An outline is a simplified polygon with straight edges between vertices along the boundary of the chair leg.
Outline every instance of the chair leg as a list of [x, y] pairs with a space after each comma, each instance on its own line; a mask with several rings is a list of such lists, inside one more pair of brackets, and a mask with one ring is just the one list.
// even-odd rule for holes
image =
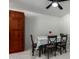
[[41, 48], [39, 48], [39, 57], [41, 57]]
[[46, 52], [46, 48], [44, 48], [44, 55]]
[[62, 54], [62, 51], [60, 46], [60, 54]]
[[34, 56], [34, 49], [32, 49], [32, 56]]
[[43, 49], [44, 51], [43, 47], [41, 50], [43, 55], [44, 52]]
[[63, 50], [65, 50], [65, 54], [67, 52], [66, 47], [63, 47]]
[[49, 59], [49, 49], [47, 49], [48, 55], [48, 59]]
[[65, 54], [67, 51], [65, 46], [65, 48]]
[[56, 48], [55, 50], [55, 57], [56, 55]]
[[65, 54], [67, 52], [66, 48], [65, 50]]

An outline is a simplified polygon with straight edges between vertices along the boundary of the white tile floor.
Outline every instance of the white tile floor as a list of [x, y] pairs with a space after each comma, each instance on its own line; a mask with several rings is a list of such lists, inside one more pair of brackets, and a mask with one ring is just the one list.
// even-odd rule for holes
[[[9, 59], [47, 59], [47, 56], [45, 55], [40, 56], [42, 57], [38, 57], [38, 53], [35, 53], [35, 56], [32, 56], [31, 54], [31, 50], [27, 50], [29, 51], [26, 51], [18, 53], [14, 53], [9, 55]], [[55, 58], [55, 56], [51, 56], [50, 59], [70, 59], [70, 52], [66, 52], [68, 53], [63, 53], [62, 55], [58, 54]]]

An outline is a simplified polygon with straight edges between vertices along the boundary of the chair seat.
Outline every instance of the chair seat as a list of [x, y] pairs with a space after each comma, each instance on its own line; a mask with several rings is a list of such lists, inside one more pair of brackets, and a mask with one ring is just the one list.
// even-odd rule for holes
[[65, 42], [61, 42], [56, 45], [60, 46], [64, 46], [65, 44]]
[[49, 44], [47, 44], [46, 47], [49, 48], [55, 47], [55, 45]]
[[49, 47], [51, 48], [52, 47], [55, 47], [51, 45], [46, 47], [50, 48]]

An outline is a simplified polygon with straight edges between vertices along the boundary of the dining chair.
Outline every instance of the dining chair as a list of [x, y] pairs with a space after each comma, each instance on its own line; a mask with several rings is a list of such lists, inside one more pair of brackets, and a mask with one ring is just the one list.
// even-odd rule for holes
[[32, 34], [29, 36], [31, 37], [32, 47], [32, 56], [34, 56], [34, 52], [37, 45], [37, 43], [34, 43]]
[[46, 50], [48, 53], [48, 59], [49, 59], [49, 53], [51, 50], [51, 48], [53, 52], [55, 52], [54, 56], [55, 55], [56, 57], [56, 47], [57, 39], [57, 35], [53, 35], [55, 36], [48, 36], [48, 44], [46, 46]]
[[65, 54], [67, 51], [66, 47], [67, 43], [67, 39], [69, 39], [67, 37], [69, 36], [62, 34], [64, 35], [60, 34], [60, 38], [61, 36], [60, 41], [61, 42], [58, 42], [57, 46], [57, 50], [61, 51], [60, 52], [61, 55], [63, 51], [61, 50], [65, 50]]

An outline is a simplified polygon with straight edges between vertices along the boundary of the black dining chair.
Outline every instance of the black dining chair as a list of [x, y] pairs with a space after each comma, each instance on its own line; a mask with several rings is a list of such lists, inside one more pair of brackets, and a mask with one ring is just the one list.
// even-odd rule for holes
[[58, 42], [57, 46], [57, 50], [61, 51], [60, 52], [61, 55], [62, 53], [65, 49], [65, 54], [67, 51], [66, 47], [67, 43], [67, 41], [68, 37], [67, 39], [68, 36], [63, 34], [60, 34], [60, 38], [61, 36], [60, 41], [61, 42]]
[[32, 47], [32, 56], [34, 56], [34, 52], [37, 45], [37, 43], [34, 43], [32, 34], [29, 36], [31, 37]]
[[55, 55], [56, 57], [56, 50], [57, 46], [56, 48], [57, 44], [56, 46], [57, 40], [57, 35], [53, 35], [55, 36], [48, 36], [48, 44], [46, 46], [46, 50], [48, 53], [48, 59], [49, 59], [49, 53], [51, 50], [51, 48], [53, 52], [55, 52], [54, 56]]

